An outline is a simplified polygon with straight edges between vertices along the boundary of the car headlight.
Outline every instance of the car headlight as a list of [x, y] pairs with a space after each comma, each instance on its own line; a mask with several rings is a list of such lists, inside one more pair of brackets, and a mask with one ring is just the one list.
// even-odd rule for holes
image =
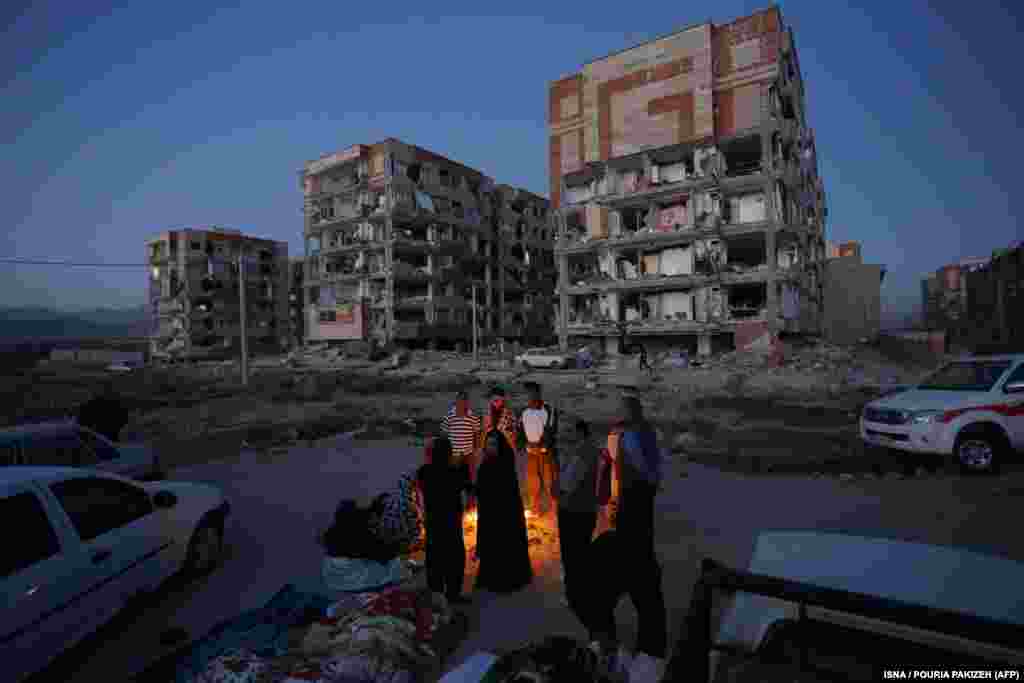
[[931, 410], [912, 412], [910, 422], [913, 424], [933, 424], [939, 421], [939, 418], [943, 415], [943, 411]]

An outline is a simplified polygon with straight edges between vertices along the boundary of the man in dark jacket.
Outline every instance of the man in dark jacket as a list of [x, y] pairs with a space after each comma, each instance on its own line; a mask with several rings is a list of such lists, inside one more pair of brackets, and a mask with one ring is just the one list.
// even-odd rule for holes
[[654, 548], [654, 501], [662, 480], [661, 454], [657, 442], [657, 435], [643, 413], [642, 405], [636, 396], [627, 396], [622, 399], [623, 427], [620, 450], [621, 471], [620, 500], [616, 523], [620, 546], [625, 557], [629, 558], [628, 577], [628, 590], [640, 617], [637, 649], [657, 658], [664, 658], [667, 645], [667, 628], [661, 569]]

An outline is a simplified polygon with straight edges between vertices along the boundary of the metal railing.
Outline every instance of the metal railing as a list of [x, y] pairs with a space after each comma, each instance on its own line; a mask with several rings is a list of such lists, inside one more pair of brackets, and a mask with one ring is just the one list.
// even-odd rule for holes
[[[741, 592], [775, 598], [797, 604], [799, 618], [798, 625], [807, 621], [806, 607], [824, 608], [963, 639], [1018, 650], [1024, 642], [1024, 627], [987, 618], [859, 593], [830, 588], [732, 569], [710, 558], [705, 558], [694, 590], [686, 625], [686, 640], [681, 643], [670, 665], [665, 681], [708, 681], [710, 673], [710, 653], [714, 651], [738, 653], [734, 646], [716, 643], [712, 623], [716, 591], [731, 593]], [[806, 642], [801, 642], [799, 664], [800, 671], [811, 671]]]

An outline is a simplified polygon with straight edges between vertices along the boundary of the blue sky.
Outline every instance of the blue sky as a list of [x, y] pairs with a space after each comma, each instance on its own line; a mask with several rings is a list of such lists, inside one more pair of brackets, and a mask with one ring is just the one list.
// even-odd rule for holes
[[[173, 3], [133, 3], [125, 10], [100, 2], [39, 2], [20, 12], [4, 3], [0, 41], [0, 175], [4, 180], [5, 223], [0, 256], [142, 262], [145, 238], [171, 227], [218, 224], [289, 242], [292, 253], [301, 252], [301, 196], [296, 172], [305, 160], [356, 143], [396, 136], [481, 169], [496, 179], [547, 194], [546, 84], [594, 58], [701, 20], [724, 22], [768, 5], [744, 0], [677, 3], [345, 3], [250, 3], [212, 11], [210, 3], [187, 0]], [[842, 2], [838, 0], [790, 0], [780, 4], [785, 20], [794, 28], [830, 206], [829, 240], [861, 240], [866, 260], [890, 267], [883, 292], [888, 310], [908, 310], [917, 302], [921, 275], [962, 256], [983, 255], [1022, 237], [1020, 201], [1010, 199], [1024, 155], [1018, 70], [1012, 57], [1021, 39], [1021, 12], [1009, 2]], [[0, 265], [0, 305], [119, 306], [143, 302], [145, 272]], [[516, 15], [484, 15], [487, 6]]]

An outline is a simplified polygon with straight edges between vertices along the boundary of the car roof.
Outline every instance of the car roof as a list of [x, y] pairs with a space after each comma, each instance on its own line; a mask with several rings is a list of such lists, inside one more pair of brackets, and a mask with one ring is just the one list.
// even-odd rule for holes
[[0, 429], [0, 442], [6, 437], [50, 434], [67, 429], [71, 429], [77, 425], [73, 422], [69, 420], [67, 421], [53, 421], [24, 424]]
[[1017, 353], [1015, 354], [972, 354], [959, 357], [952, 359], [956, 362], [973, 361], [993, 361], [997, 362], [1004, 361], [1016, 362], [1017, 361], [1024, 361], [1024, 354]]
[[40, 481], [48, 482], [67, 477], [85, 471], [78, 468], [46, 466], [33, 466], [13, 465], [11, 466], [0, 467], [0, 487], [34, 481]]

